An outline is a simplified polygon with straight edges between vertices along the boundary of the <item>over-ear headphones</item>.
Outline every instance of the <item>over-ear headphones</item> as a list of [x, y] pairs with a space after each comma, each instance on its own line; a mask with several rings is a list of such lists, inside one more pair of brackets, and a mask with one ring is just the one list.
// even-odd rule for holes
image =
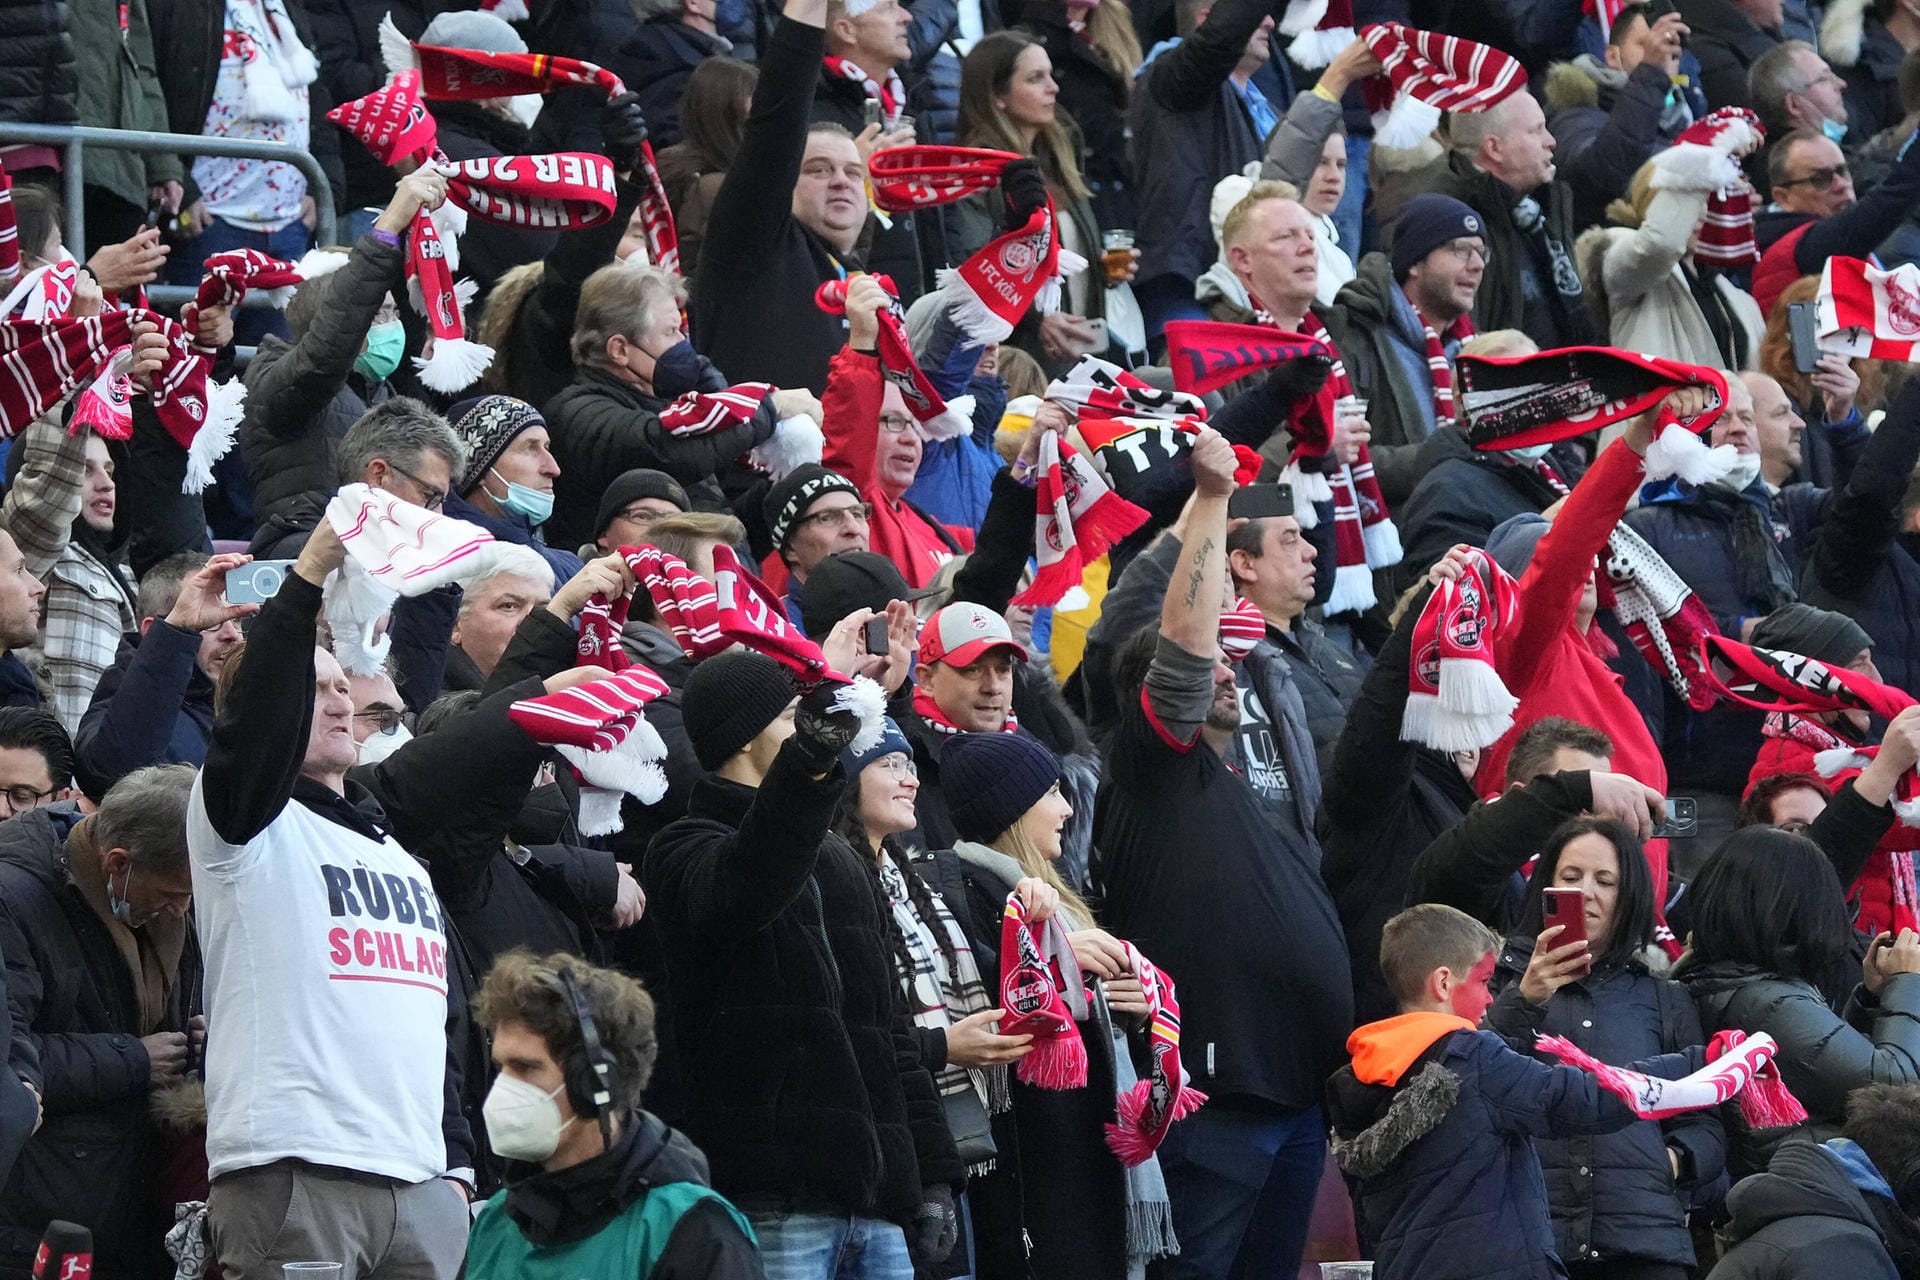
[[614, 1062], [599, 1039], [591, 1010], [580, 991], [571, 966], [562, 966], [556, 976], [579, 1024], [585, 1061], [583, 1066], [566, 1068], [565, 1081], [570, 1103], [577, 1115], [592, 1115], [598, 1119], [604, 1141], [611, 1145], [611, 1079]]

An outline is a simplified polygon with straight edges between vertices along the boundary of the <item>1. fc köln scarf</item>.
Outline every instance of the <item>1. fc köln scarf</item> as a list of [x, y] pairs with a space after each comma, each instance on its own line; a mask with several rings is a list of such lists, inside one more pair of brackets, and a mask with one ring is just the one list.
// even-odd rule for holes
[[[1757, 115], [1744, 107], [1720, 107], [1682, 131], [1675, 140], [1675, 147], [1657, 157], [1653, 187], [1707, 187], [1714, 192], [1708, 199], [1706, 218], [1693, 240], [1693, 252], [1696, 263], [1724, 270], [1749, 270], [1759, 259], [1751, 191], [1742, 180], [1738, 160], [1763, 144], [1766, 134]], [[1695, 158], [1678, 149], [1692, 145], [1709, 148], [1709, 155]]]
[[1033, 1035], [1031, 1051], [1018, 1062], [1014, 1071], [1022, 1083], [1055, 1091], [1079, 1088], [1087, 1084], [1088, 1058], [1075, 1018], [1087, 1016], [1090, 1008], [1077, 959], [1058, 916], [1030, 925], [1025, 907], [1017, 894], [1009, 894], [1003, 911], [1000, 986], [1001, 1006], [1006, 1012], [1000, 1023], [1000, 1035]]
[[1408, 150], [1424, 141], [1438, 125], [1443, 111], [1474, 113], [1490, 109], [1525, 86], [1528, 80], [1518, 61], [1496, 49], [1451, 36], [1386, 22], [1364, 28], [1359, 34], [1382, 65], [1382, 72], [1363, 81], [1362, 90], [1374, 120], [1377, 145]]
[[1031, 608], [1054, 605], [1081, 582], [1087, 565], [1099, 559], [1112, 545], [1146, 523], [1149, 513], [1114, 493], [1087, 460], [1050, 428], [1040, 440], [1035, 549], [1038, 570], [1029, 587], [1011, 599], [1013, 604]]
[[1207, 1100], [1205, 1094], [1190, 1087], [1180, 1057], [1180, 1013], [1172, 978], [1155, 966], [1130, 942], [1122, 942], [1132, 974], [1139, 980], [1149, 1011], [1150, 1067], [1147, 1076], [1117, 1098], [1118, 1123], [1106, 1125], [1106, 1143], [1125, 1167], [1135, 1167], [1154, 1155], [1172, 1123], [1193, 1113]]
[[1816, 333], [1820, 350], [1855, 358], [1864, 357], [1900, 361], [1920, 360], [1920, 266], [1906, 263], [1888, 271], [1856, 258], [1832, 257], [1825, 264], [1816, 303]]
[[[1541, 1036], [1535, 1048], [1594, 1075], [1598, 1084], [1616, 1096], [1642, 1119], [1659, 1120], [1683, 1113], [1716, 1107], [1755, 1085], [1777, 1053], [1776, 1043], [1762, 1032], [1739, 1038], [1715, 1039], [1719, 1052], [1702, 1069], [1676, 1081], [1658, 1078], [1603, 1063], [1561, 1036]], [[1773, 1117], [1799, 1110], [1799, 1120], [1805, 1120], [1805, 1111], [1788, 1093], [1783, 1102], [1775, 1101], [1770, 1109]], [[1783, 1084], [1772, 1090], [1775, 1099], [1785, 1092]], [[1783, 1118], [1773, 1118], [1771, 1123], [1794, 1123]]]
[[[973, 396], [961, 396], [945, 401], [924, 375], [914, 355], [906, 328], [905, 315], [898, 301], [898, 290], [890, 276], [877, 274], [872, 277], [889, 295], [890, 305], [878, 312], [877, 356], [884, 377], [899, 390], [924, 439], [935, 440], [954, 439], [972, 432]], [[815, 294], [816, 306], [829, 314], [844, 314], [847, 282], [836, 278], [820, 285]]]
[[1515, 581], [1482, 550], [1472, 550], [1458, 579], [1442, 582], [1431, 594], [1416, 623], [1408, 675], [1410, 691], [1403, 717], [1401, 737], [1447, 753], [1489, 747], [1511, 728], [1518, 700], [1510, 693], [1495, 665], [1496, 634], [1518, 625], [1520, 600]]
[[[939, 286], [961, 328], [975, 341], [995, 343], [1005, 340], [1031, 307], [1045, 314], [1058, 309], [1061, 279], [1086, 269], [1085, 259], [1061, 247], [1057, 212], [1051, 199], [1024, 224], [994, 239], [956, 268], [944, 269], [938, 275]], [[1007, 164], [1021, 158], [1013, 153], [966, 148], [910, 146], [879, 151], [870, 159], [869, 174], [876, 204], [885, 212], [903, 212], [949, 202], [996, 185]]]
[[[590, 62], [541, 54], [480, 51], [411, 44], [386, 17], [380, 27], [381, 50], [391, 73], [419, 72], [421, 96], [429, 100], [481, 99], [546, 93], [565, 84], [600, 88], [611, 99], [627, 91], [617, 74]], [[640, 153], [641, 220], [650, 262], [676, 275], [680, 269], [676, 229], [650, 142], [642, 141]]]

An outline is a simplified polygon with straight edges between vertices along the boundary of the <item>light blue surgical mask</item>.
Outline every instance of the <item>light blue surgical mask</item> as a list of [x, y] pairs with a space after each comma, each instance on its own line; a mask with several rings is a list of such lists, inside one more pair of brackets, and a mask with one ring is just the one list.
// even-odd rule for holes
[[544, 524], [551, 516], [554, 506], [554, 494], [509, 481], [494, 469], [489, 467], [489, 473], [506, 485], [507, 492], [504, 497], [494, 499], [503, 509], [525, 517], [535, 529]]
[[1516, 461], [1528, 464], [1536, 463], [1548, 453], [1551, 447], [1551, 442], [1536, 444], [1504, 451], [1508, 456]]
[[1836, 121], [1829, 118], [1823, 118], [1821, 128], [1826, 138], [1837, 145], [1841, 142], [1846, 135], [1849, 127], [1845, 121]]
[[[120, 893], [115, 892], [110, 874], [106, 878], [106, 894], [110, 912], [117, 921], [128, 928], [133, 928], [131, 902]], [[129, 862], [123, 882], [123, 892], [130, 891], [132, 864]]]
[[404, 353], [406, 338], [404, 325], [397, 320], [374, 324], [368, 331], [365, 349], [356, 356], [353, 368], [372, 381], [380, 382], [391, 376], [399, 367]]

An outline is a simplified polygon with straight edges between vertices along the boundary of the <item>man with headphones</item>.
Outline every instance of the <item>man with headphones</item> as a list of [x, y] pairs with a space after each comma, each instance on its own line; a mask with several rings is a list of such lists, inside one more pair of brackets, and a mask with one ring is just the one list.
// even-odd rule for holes
[[507, 1186], [488, 1201], [474, 1221], [465, 1268], [467, 1280], [570, 1280], [578, 1276], [667, 1280], [765, 1280], [758, 1249], [745, 1217], [708, 1185], [708, 1162], [691, 1140], [639, 1107], [657, 1052], [653, 1001], [637, 980], [560, 953], [542, 959], [518, 950], [499, 958], [475, 999], [476, 1018], [491, 1036], [493, 1059], [499, 1070], [483, 1110], [492, 1149], [509, 1160]]

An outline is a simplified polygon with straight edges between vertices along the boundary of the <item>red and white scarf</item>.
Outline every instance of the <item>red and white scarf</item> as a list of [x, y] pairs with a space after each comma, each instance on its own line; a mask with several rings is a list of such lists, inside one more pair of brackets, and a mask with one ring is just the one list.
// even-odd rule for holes
[[[534, 741], [553, 746], [567, 760], [581, 783], [578, 825], [583, 836], [609, 835], [622, 830], [621, 801], [628, 794], [647, 806], [661, 801], [669, 784], [662, 765], [669, 751], [657, 731], [644, 718], [645, 707], [668, 692], [667, 685], [653, 670], [627, 661], [604, 677], [555, 693], [514, 702], [508, 716]], [[617, 640], [604, 653], [626, 658]], [[580, 665], [607, 665], [591, 662], [583, 654]]]
[[1920, 360], [1920, 266], [1905, 263], [1889, 271], [1857, 258], [1831, 257], [1824, 266], [1816, 305], [1818, 346], [1822, 352], [1898, 361]]
[[[599, 88], [611, 99], [628, 91], [617, 74], [590, 62], [541, 54], [479, 51], [411, 44], [387, 18], [383, 18], [380, 30], [381, 48], [390, 73], [419, 70], [422, 96], [429, 100], [479, 99], [546, 93], [559, 86], [576, 85]], [[649, 261], [676, 275], [680, 270], [676, 227], [650, 142], [643, 141], [640, 150], [640, 213]]]
[[1040, 1088], [1062, 1091], [1086, 1086], [1089, 1060], [1075, 1018], [1087, 1016], [1090, 1007], [1080, 969], [1065, 929], [1057, 915], [1035, 926], [1028, 923], [1026, 910], [1017, 894], [1009, 894], [1002, 915], [1000, 1003], [1006, 1014], [999, 1026], [1000, 1035], [1033, 1035], [1031, 1051], [1017, 1062], [1015, 1073], [1022, 1082]]
[[[877, 274], [871, 277], [888, 293], [891, 303], [877, 314], [878, 332], [876, 342], [877, 358], [884, 377], [899, 389], [923, 440], [949, 440], [971, 433], [974, 398], [967, 394], [946, 402], [925, 376], [913, 352], [907, 332], [904, 309], [899, 304], [897, 287], [889, 275]], [[815, 294], [816, 305], [827, 314], [844, 315], [847, 281], [835, 278], [820, 285]]]
[[[995, 238], [957, 268], [943, 269], [937, 279], [957, 324], [976, 342], [996, 343], [1005, 340], [1031, 307], [1047, 314], [1059, 308], [1061, 279], [1086, 269], [1086, 260], [1061, 246], [1058, 217], [1051, 198], [1022, 226]], [[877, 206], [885, 212], [902, 212], [945, 203], [997, 186], [1007, 163], [1023, 158], [1008, 152], [953, 147], [909, 146], [878, 151], [869, 160], [869, 177]]]
[[1515, 581], [1483, 550], [1474, 549], [1458, 579], [1441, 583], [1431, 594], [1415, 625], [1409, 669], [1409, 691], [1400, 737], [1445, 752], [1486, 748], [1511, 729], [1518, 702], [1503, 682], [1495, 662], [1497, 633], [1519, 624], [1520, 598]]
[[1125, 1168], [1137, 1166], [1153, 1156], [1173, 1123], [1195, 1112], [1206, 1100], [1205, 1094], [1191, 1087], [1180, 1056], [1180, 1013], [1172, 977], [1154, 966], [1131, 942], [1122, 942], [1131, 971], [1141, 986], [1149, 1012], [1150, 1066], [1147, 1076], [1119, 1095], [1117, 1102], [1118, 1123], [1106, 1125], [1106, 1142]]
[[[935, 732], [949, 737], [969, 731], [953, 723], [930, 693], [923, 686], [915, 685], [912, 703], [914, 712]], [[1013, 709], [1009, 707], [1004, 724], [999, 731], [1003, 733], [1013, 733], [1018, 731], [1018, 724]]]
[[1518, 61], [1497, 49], [1451, 36], [1386, 22], [1361, 29], [1360, 35], [1382, 66], [1382, 71], [1362, 82], [1363, 94], [1374, 121], [1376, 144], [1393, 149], [1412, 149], [1431, 136], [1445, 110], [1472, 113], [1489, 109], [1526, 86], [1527, 78]]
[[336, 252], [320, 251], [308, 254], [297, 264], [274, 258], [263, 252], [251, 249], [236, 249], [213, 254], [205, 260], [202, 279], [195, 295], [195, 305], [201, 312], [211, 307], [237, 308], [251, 290], [266, 289], [274, 305], [284, 308], [298, 284], [330, 273], [344, 265], [347, 258]]
[[[1666, 1080], [1603, 1063], [1563, 1037], [1542, 1036], [1534, 1047], [1594, 1075], [1598, 1084], [1622, 1100], [1635, 1115], [1645, 1120], [1662, 1120], [1678, 1114], [1712, 1108], [1740, 1095], [1743, 1113], [1756, 1128], [1803, 1122], [1808, 1116], [1770, 1067], [1778, 1051], [1775, 1042], [1764, 1033], [1722, 1033], [1709, 1045], [1707, 1066], [1679, 1080]], [[1762, 1093], [1750, 1103], [1745, 1095], [1756, 1088]]]
[[1289, 37], [1288, 54], [1292, 61], [1309, 70], [1324, 68], [1356, 38], [1351, 0], [1290, 0], [1277, 26], [1279, 35]]
[[[1693, 256], [1698, 264], [1724, 270], [1749, 270], [1759, 259], [1751, 192], [1741, 178], [1741, 166], [1736, 158], [1750, 153], [1764, 143], [1766, 133], [1756, 113], [1740, 106], [1717, 108], [1678, 134], [1673, 147], [1656, 158], [1654, 188], [1708, 185], [1714, 194], [1709, 197], [1705, 220], [1693, 240]], [[1682, 154], [1680, 147], [1706, 147], [1710, 152], [1696, 160]]]
[[1476, 333], [1470, 317], [1463, 314], [1453, 322], [1444, 338], [1426, 317], [1415, 312], [1422, 323], [1437, 425], [1444, 426], [1452, 423], [1456, 416], [1453, 364], [1446, 355], [1445, 340], [1464, 341]]
[[1035, 540], [1036, 574], [1027, 588], [1011, 599], [1013, 604], [1030, 608], [1054, 605], [1082, 581], [1086, 567], [1147, 521], [1149, 513], [1113, 492], [1091, 463], [1053, 430], [1047, 429], [1040, 440]]
[[[687, 392], [657, 414], [664, 430], [674, 437], [705, 436], [751, 420], [775, 389], [769, 383], [737, 383], [720, 391]], [[801, 415], [777, 421], [773, 435], [738, 458], [741, 463], [779, 479], [803, 463], [818, 463], [823, 455], [824, 435], [811, 417]]]
[[1266, 634], [1267, 624], [1264, 616], [1256, 605], [1243, 597], [1237, 597], [1222, 611], [1219, 629], [1219, 642], [1229, 662], [1238, 663], [1251, 654]]
[[388, 492], [357, 482], [343, 486], [329, 501], [324, 513], [347, 552], [347, 560], [326, 586], [325, 613], [333, 638], [333, 652], [347, 672], [377, 674], [390, 650], [391, 636], [375, 634], [378, 622], [401, 596], [414, 597], [450, 584], [463, 586], [500, 573], [513, 573], [543, 584], [552, 582], [552, 569], [532, 548], [498, 541], [478, 526], [411, 504]]
[[[885, 83], [879, 82], [849, 59], [828, 54], [823, 60], [827, 72], [831, 75], [861, 85], [868, 101], [878, 102], [882, 108], [884, 125], [889, 127], [897, 122], [905, 106], [906, 94], [903, 83], [896, 71], [890, 70]], [[848, 6], [848, 12], [853, 15], [853, 6]]]

